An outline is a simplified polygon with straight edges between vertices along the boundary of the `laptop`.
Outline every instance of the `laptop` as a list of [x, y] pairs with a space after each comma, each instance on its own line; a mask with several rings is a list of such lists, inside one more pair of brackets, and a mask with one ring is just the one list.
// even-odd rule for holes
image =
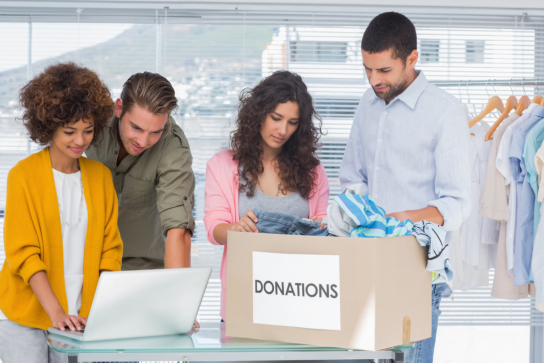
[[48, 328], [50, 333], [82, 341], [91, 341], [168, 335], [189, 333], [192, 329], [212, 270], [210, 267], [108, 272], [101, 273], [85, 329], [81, 331], [60, 330], [56, 328]]

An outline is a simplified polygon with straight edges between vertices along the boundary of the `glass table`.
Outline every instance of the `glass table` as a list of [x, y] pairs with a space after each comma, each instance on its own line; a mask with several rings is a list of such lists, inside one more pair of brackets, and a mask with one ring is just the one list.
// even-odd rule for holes
[[382, 362], [404, 362], [404, 353], [399, 349], [379, 351], [364, 351], [267, 341], [241, 338], [236, 338], [225, 336], [225, 323], [201, 323], [201, 328], [188, 334], [140, 338], [85, 342], [79, 341], [49, 333], [48, 343], [54, 350], [69, 354], [69, 363], [84, 362], [116, 362], [141, 361], [257, 361], [332, 360], [362, 360], [371, 359]]

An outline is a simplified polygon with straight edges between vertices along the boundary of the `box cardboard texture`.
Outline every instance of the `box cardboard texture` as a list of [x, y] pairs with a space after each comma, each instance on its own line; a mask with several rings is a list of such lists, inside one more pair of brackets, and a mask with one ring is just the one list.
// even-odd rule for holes
[[[226, 312], [226, 336], [238, 337], [363, 350], [381, 350], [430, 338], [432, 333], [431, 298], [431, 273], [425, 270], [428, 249], [421, 247], [414, 236], [382, 238], [317, 237], [255, 233], [228, 232]], [[276, 253], [326, 255], [340, 255], [340, 308], [341, 330], [327, 330], [257, 324], [253, 324], [253, 270], [252, 261], [253, 251]]]

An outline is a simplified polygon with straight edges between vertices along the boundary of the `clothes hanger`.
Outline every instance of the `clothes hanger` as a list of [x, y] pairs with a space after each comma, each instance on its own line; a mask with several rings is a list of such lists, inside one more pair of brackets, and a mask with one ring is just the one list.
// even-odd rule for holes
[[527, 95], [524, 87], [524, 82], [522, 82], [522, 86], [524, 91], [524, 96], [521, 97], [518, 103], [515, 113], [519, 116], [521, 116], [523, 111], [528, 108], [531, 103], [531, 101]]
[[[502, 113], [504, 110], [504, 105], [500, 97], [495, 95], [491, 97], [481, 113], [470, 121], [468, 126], [471, 128], [488, 115], [493, 111], [497, 109]], [[486, 84], [486, 93], [487, 91], [487, 82]]]
[[532, 103], [540, 104], [544, 98], [540, 95], [538, 95], [540, 92], [538, 84], [539, 80], [538, 78], [535, 85], [537, 89], [537, 95], [533, 98]]
[[500, 116], [491, 127], [486, 134], [485, 138], [485, 142], [486, 141], [492, 140], [492, 136], [496, 130], [500, 125], [506, 117], [508, 117], [510, 112], [518, 106], [518, 102], [516, 97], [513, 95], [513, 91], [511, 85], [511, 80], [509, 85], [511, 89], [512, 95], [508, 97], [506, 104], [506, 105]]

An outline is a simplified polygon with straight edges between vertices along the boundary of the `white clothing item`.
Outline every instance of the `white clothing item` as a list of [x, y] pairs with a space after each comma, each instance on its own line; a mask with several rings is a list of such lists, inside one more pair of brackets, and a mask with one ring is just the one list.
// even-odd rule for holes
[[[491, 149], [492, 143], [485, 141], [485, 136], [489, 128], [489, 124], [485, 124], [481, 131], [475, 134], [475, 140], [477, 153], [478, 165], [473, 166], [478, 168], [479, 189], [479, 193], [478, 199], [473, 200], [473, 204], [474, 204], [482, 221], [481, 228], [481, 235], [480, 244], [487, 244], [498, 245], [500, 226], [498, 222], [489, 218], [482, 216], [479, 212], [480, 207], [478, 204], [485, 184], [485, 180], [487, 173], [487, 166]], [[488, 263], [491, 269], [495, 267], [495, 258], [496, 252], [486, 257], [492, 257], [493, 262]], [[491, 248], [489, 252], [493, 252]]]
[[431, 222], [425, 221], [421, 221], [414, 224], [412, 231], [412, 235], [416, 237], [421, 246], [428, 246], [428, 255], [426, 269], [427, 270], [433, 273], [432, 284], [447, 283], [451, 289], [454, 276], [454, 270], [452, 269], [450, 257], [450, 246], [446, 242], [446, 238], [447, 232], [443, 227]]
[[497, 222], [484, 217], [479, 212], [480, 207], [479, 203], [482, 190], [484, 185], [487, 168], [487, 161], [489, 154], [491, 143], [485, 143], [485, 135], [489, 128], [489, 124], [481, 124], [478, 129], [471, 129], [476, 136], [471, 136], [470, 141], [469, 155], [471, 158], [471, 194], [472, 208], [470, 216], [464, 221], [460, 229], [461, 247], [464, 252], [463, 259], [464, 263], [476, 267], [477, 270], [487, 270], [495, 267], [496, 253], [500, 227]]
[[463, 260], [464, 251], [461, 245], [460, 230], [450, 232], [450, 256], [452, 268], [455, 273], [453, 281], [453, 289], [466, 291], [475, 288], [489, 285], [489, 271], [478, 271], [475, 266], [465, 264]]
[[70, 174], [65, 174], [53, 169], [59, 207], [63, 240], [63, 253], [65, 286], [68, 305], [68, 315], [78, 315], [81, 305], [84, 259], [84, 250], [86, 238], [88, 217], [85, 197], [83, 193], [82, 178], [81, 172]]
[[489, 269], [495, 267], [497, 249], [500, 229], [499, 223], [483, 216], [479, 213], [480, 207], [479, 203], [485, 180], [487, 165], [491, 144], [485, 142], [485, 135], [489, 128], [489, 124], [476, 124], [470, 131], [476, 135], [470, 137], [469, 152], [471, 171], [471, 212], [469, 216], [463, 223], [457, 232], [452, 233], [452, 239], [450, 243], [452, 264], [455, 275], [453, 285], [454, 289], [467, 290], [477, 287], [489, 286]]
[[[530, 113], [524, 112], [520, 118], [519, 118], [506, 128], [500, 143], [497, 155], [496, 166], [500, 173], [504, 176], [506, 185], [510, 185], [513, 181], [513, 178], [510, 166], [509, 158], [509, 154], [513, 131], [518, 125], [529, 117]], [[516, 189], [515, 185], [511, 185], [509, 192], [509, 219], [507, 225], [506, 245], [507, 271], [510, 276], [514, 277], [514, 240], [516, 216]]]
[[[322, 224], [327, 225], [328, 231], [332, 235], [340, 237], [350, 237], [350, 232], [357, 226], [356, 222], [345, 213], [343, 211], [339, 204], [333, 201], [327, 206], [327, 216], [323, 219]], [[364, 184], [359, 183], [351, 185], [344, 190], [343, 193], [348, 193], [353, 194], [364, 195], [365, 191], [367, 190]]]

